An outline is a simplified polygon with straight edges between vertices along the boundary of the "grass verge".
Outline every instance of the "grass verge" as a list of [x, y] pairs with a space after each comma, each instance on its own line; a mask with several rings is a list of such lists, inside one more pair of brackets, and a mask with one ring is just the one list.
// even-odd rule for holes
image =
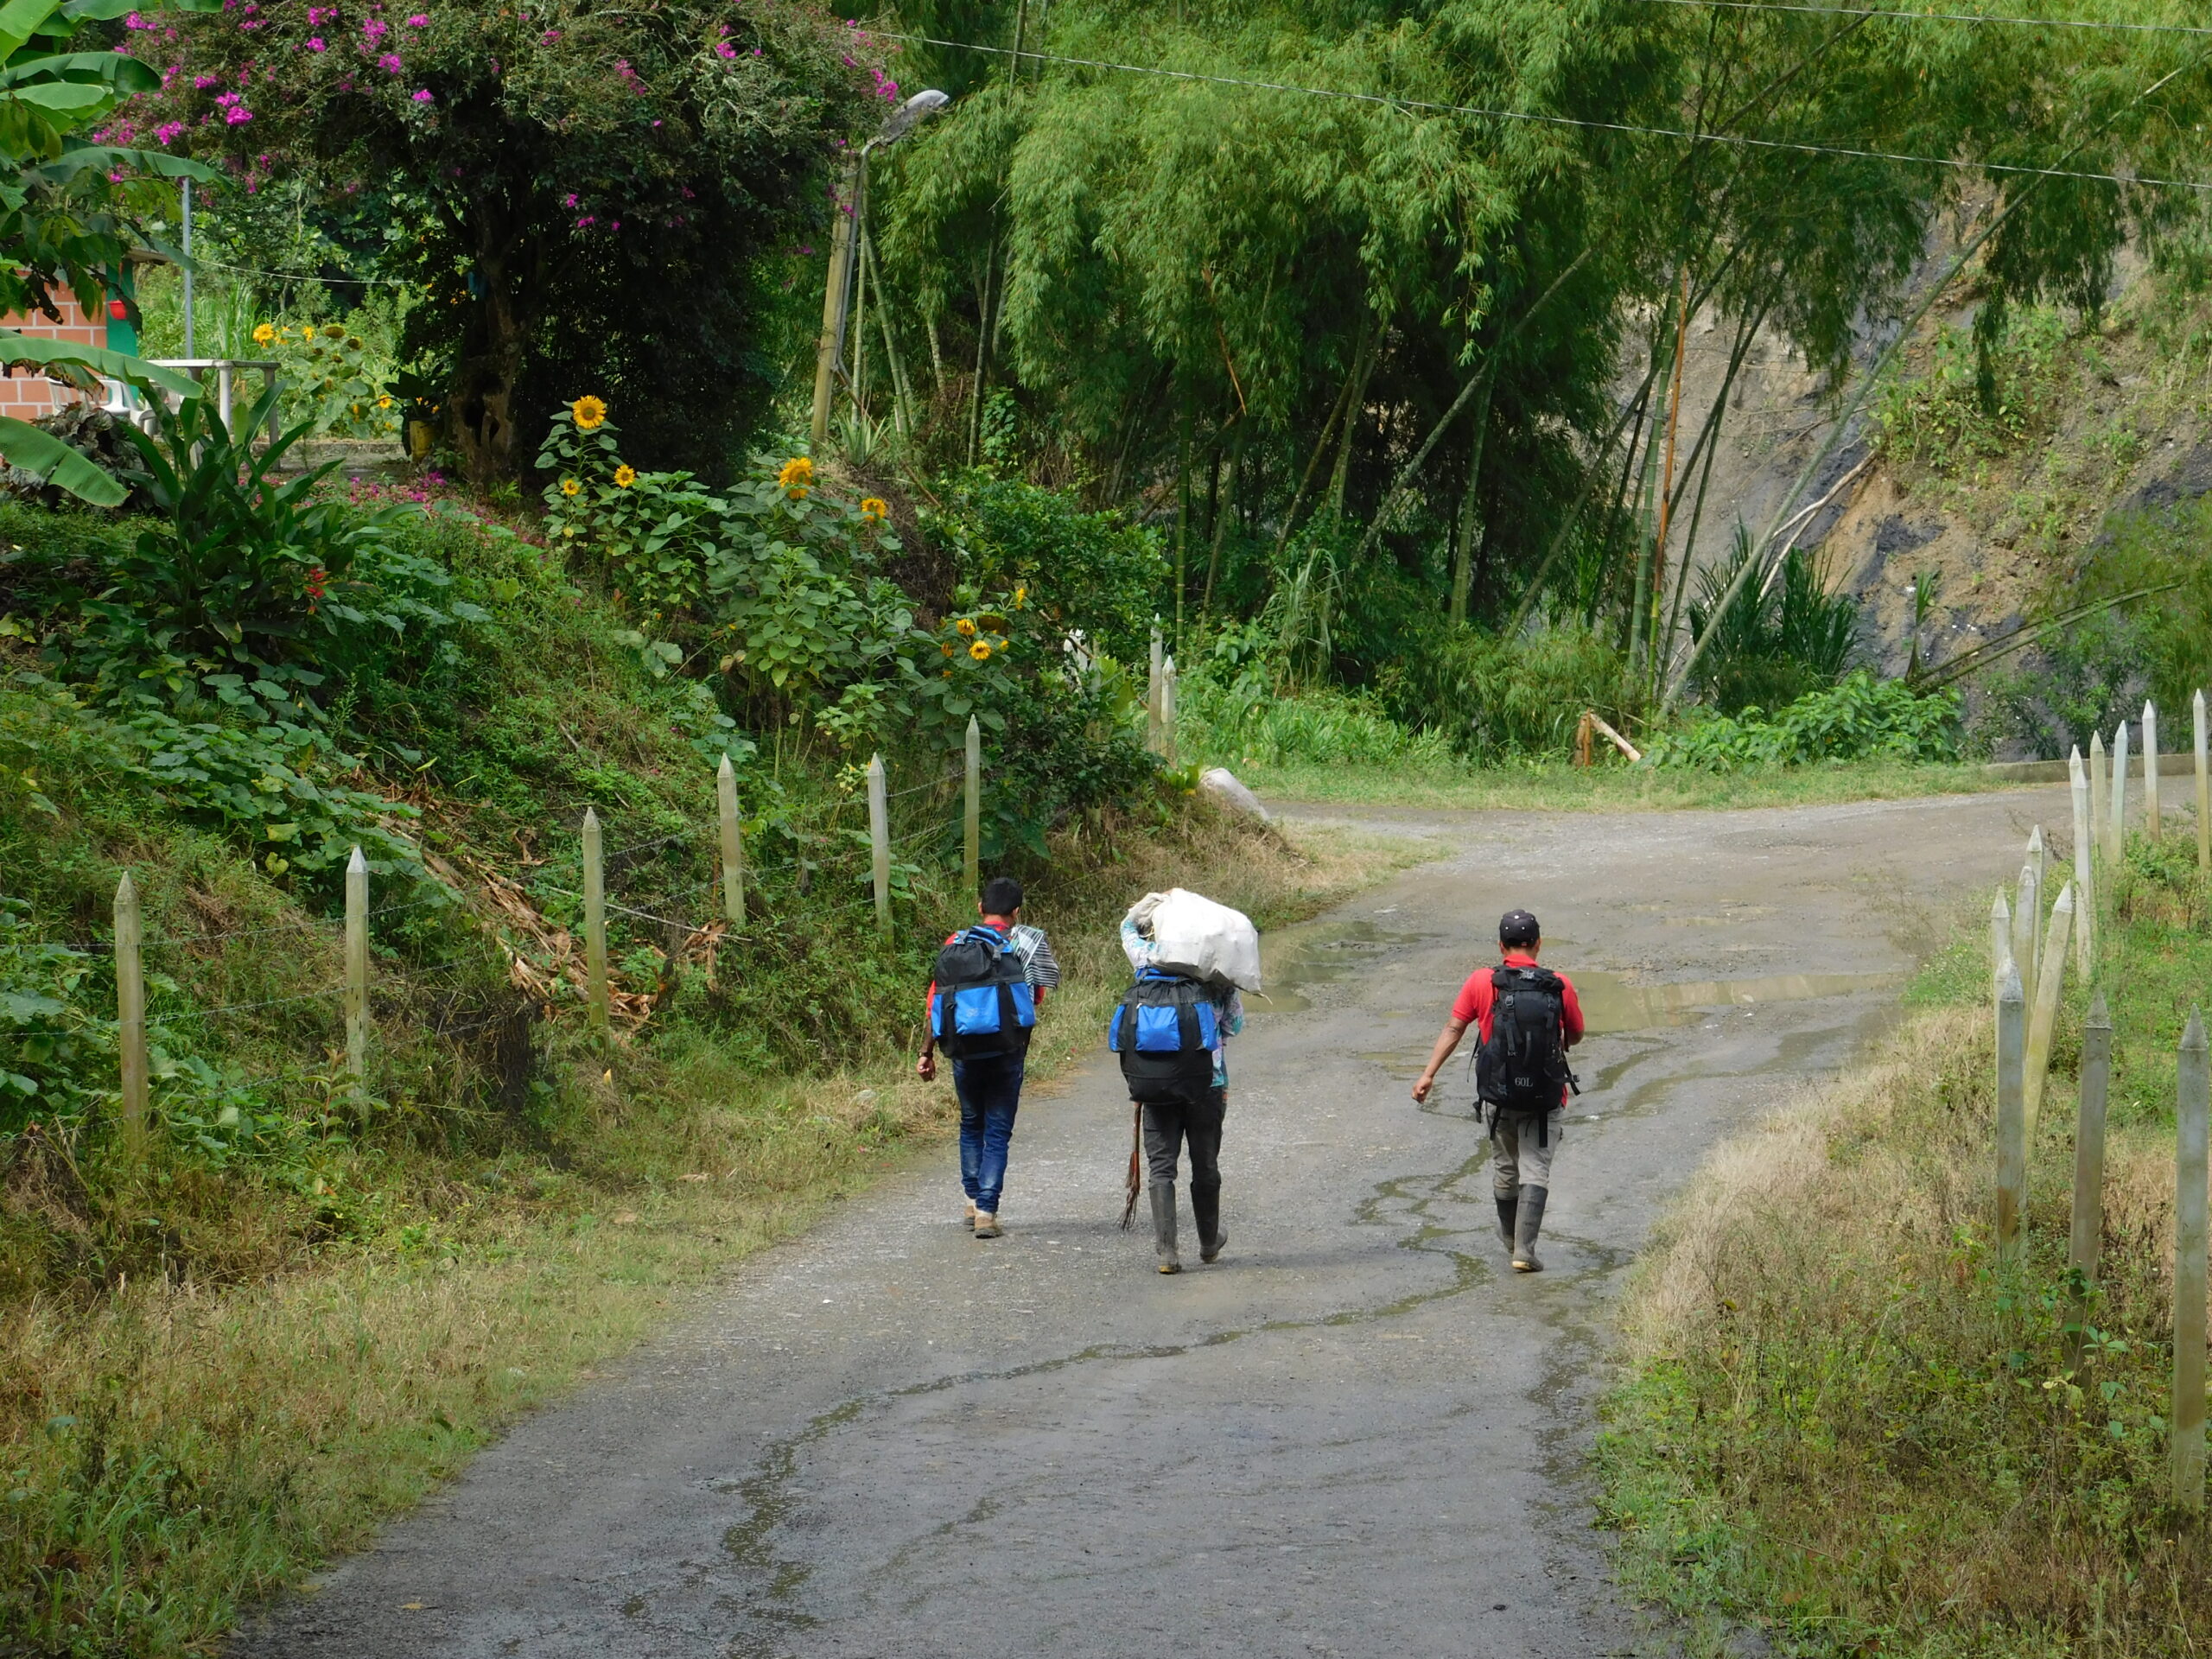
[[1265, 798], [1320, 803], [1467, 809], [1621, 811], [1801, 805], [1987, 791], [2013, 786], [1974, 764], [1947, 765], [1870, 761], [1725, 772], [1606, 765], [1581, 769], [1560, 762], [1477, 767], [1460, 765], [1297, 765], [1239, 771], [1240, 778]]
[[1730, 1651], [1733, 1626], [1754, 1623], [1785, 1653], [1991, 1659], [2090, 1653], [2126, 1659], [2199, 1652], [2212, 1636], [2212, 1540], [2167, 1507], [2175, 1047], [2190, 1006], [2212, 975], [2212, 905], [2190, 848], [2170, 836], [2162, 847], [2136, 842], [2110, 885], [2101, 976], [2116, 1027], [2101, 1274], [2087, 1306], [2087, 1360], [2069, 1365], [2066, 1331], [2075, 1306], [2066, 1258], [2083, 994], [2069, 990], [2032, 1154], [2026, 1249], [2017, 1262], [1999, 1262], [1992, 1246], [1993, 1062], [1982, 937], [1970, 921], [1915, 984], [1907, 1021], [1863, 1066], [1716, 1152], [1648, 1254], [1628, 1304], [1629, 1375], [1609, 1398], [1599, 1450], [1605, 1521], [1622, 1534], [1621, 1565], [1633, 1588], [1689, 1620], [1694, 1653]]
[[[935, 1138], [950, 1120], [949, 1089], [916, 1083], [896, 1052], [878, 1046], [838, 1074], [765, 1078], [705, 1034], [597, 1057], [575, 1044], [556, 1057], [585, 1114], [562, 1141], [594, 1149], [588, 1165], [554, 1151], [505, 1150], [399, 1182], [365, 1175], [358, 1190], [383, 1195], [381, 1216], [353, 1218], [341, 1241], [278, 1256], [235, 1282], [128, 1272], [94, 1299], [26, 1298], [0, 1312], [0, 1654], [153, 1656], [211, 1651], [245, 1601], [271, 1592], [410, 1506], [521, 1412], [560, 1396], [677, 1313], [700, 1286], [898, 1165], [901, 1145]], [[1136, 893], [1175, 883], [1204, 888], [1271, 925], [1304, 918], [1427, 850], [1327, 830], [1284, 836], [1246, 828], [1202, 809], [1172, 831], [1071, 841], [1034, 887], [1033, 918], [1052, 928], [1071, 990], [1049, 1006], [1033, 1063], [1045, 1079], [1095, 1050], [1103, 1009], [1126, 976], [1112, 924]], [[113, 1204], [153, 1218], [176, 1206], [174, 1166], [136, 1186], [81, 1179], [58, 1144], [21, 1136], [0, 1173], [11, 1214], [40, 1209], [67, 1234], [87, 1203]]]

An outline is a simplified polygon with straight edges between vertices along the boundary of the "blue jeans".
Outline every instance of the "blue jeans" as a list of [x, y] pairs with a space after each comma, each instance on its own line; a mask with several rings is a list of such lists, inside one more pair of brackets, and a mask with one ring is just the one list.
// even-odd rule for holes
[[953, 1081], [961, 1108], [960, 1157], [963, 1189], [981, 1212], [997, 1213], [1024, 1075], [1024, 1058], [1017, 1056], [954, 1061]]

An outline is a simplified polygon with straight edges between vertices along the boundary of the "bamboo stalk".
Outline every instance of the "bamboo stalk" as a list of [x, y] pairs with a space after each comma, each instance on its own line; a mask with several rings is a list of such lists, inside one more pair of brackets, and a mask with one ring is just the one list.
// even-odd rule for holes
[[2208, 1103], [2212, 1103], [2212, 1067], [2208, 1067], [2207, 1037], [2200, 1013], [2194, 1009], [2180, 1045], [2178, 1058], [2176, 1180], [2176, 1252], [2173, 1274], [2174, 1363], [2171, 1432], [2173, 1497], [2177, 1508], [2201, 1514], [2204, 1502], [2207, 1280], [2207, 1172]]
[[[2084, 1027], [2069, 1247], [2069, 1266], [2080, 1274], [2084, 1287], [2094, 1282], [2100, 1263], [2106, 1128], [2113, 1030], [2104, 996], [2101, 991], [2094, 996]], [[2086, 1307], [2077, 1301], [2073, 1325], [2069, 1333], [2069, 1370], [2079, 1369]]]
[[1997, 1151], [1996, 1237], [2000, 1255], [2012, 1258], [2019, 1253], [2025, 1196], [2025, 1141], [2023, 1103], [2025, 1010], [2020, 976], [2014, 963], [2007, 961], [1999, 976], [1996, 1027], [1997, 1091], [1996, 1123]]
[[603, 879], [603, 848], [601, 827], [594, 810], [588, 807], [582, 823], [582, 880], [585, 932], [588, 1021], [593, 1032], [604, 1033], [609, 1025], [609, 1000]]
[[886, 780], [880, 754], [873, 754], [867, 772], [867, 780], [874, 905], [879, 933], [887, 942], [892, 936], [889, 875], [889, 836]]
[[980, 787], [981, 768], [980, 733], [977, 718], [971, 715], [965, 731], [963, 753], [964, 768], [963, 824], [963, 874], [966, 892], [972, 897], [980, 893]]
[[114, 944], [117, 988], [121, 1124], [127, 1154], [134, 1164], [144, 1157], [149, 1075], [145, 1023], [145, 996], [143, 968], [143, 927], [139, 899], [131, 876], [126, 869], [118, 883], [113, 904]]
[[2049, 934], [2044, 947], [2027, 1038], [2023, 1103], [2024, 1132], [2029, 1145], [2032, 1146], [2045, 1085], [2065, 967], [2065, 955], [2075, 910], [2075, 899], [2070, 884], [2063, 887], [2050, 912]]

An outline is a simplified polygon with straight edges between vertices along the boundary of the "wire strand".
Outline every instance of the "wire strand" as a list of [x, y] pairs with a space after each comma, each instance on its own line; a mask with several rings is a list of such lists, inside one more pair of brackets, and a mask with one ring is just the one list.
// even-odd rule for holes
[[1872, 8], [1786, 3], [1782, 0], [1641, 0], [1642, 3], [1719, 10], [1781, 12], [1842, 17], [1884, 18], [1904, 22], [1935, 22], [2100, 31], [2160, 33], [2201, 36], [2212, 35], [2212, 27], [2171, 23], [2136, 22], [2086, 19], [2041, 18], [2015, 15], [1916, 11], [1891, 8]]
[[1558, 115], [1459, 105], [1116, 62], [958, 41], [923, 35], [880, 32], [882, 38], [1064, 66], [1151, 76], [1196, 83], [1290, 92], [1413, 111], [1729, 145], [1736, 147], [1934, 167], [1959, 171], [2067, 179], [2145, 188], [2177, 188], [2201, 194], [2212, 192], [2212, 181], [2168, 179], [1911, 154], [1580, 118]]

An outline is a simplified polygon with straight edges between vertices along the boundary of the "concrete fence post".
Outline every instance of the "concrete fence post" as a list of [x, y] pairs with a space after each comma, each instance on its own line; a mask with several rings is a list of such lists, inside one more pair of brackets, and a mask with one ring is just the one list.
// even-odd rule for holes
[[2207, 1037], [2200, 1013], [2193, 1010], [2179, 1048], [2177, 1130], [2176, 1252], [2173, 1275], [2174, 1363], [2171, 1433], [2173, 1495], [2177, 1508], [2201, 1514], [2204, 1501], [2207, 1282], [2207, 1179], [2208, 1103], [2212, 1101], [2212, 1068], [2208, 1068]]
[[2092, 849], [2094, 855], [2110, 863], [2110, 853], [2105, 823], [2105, 807], [2109, 793], [2107, 753], [2101, 733], [2093, 733], [2088, 753]]
[[1170, 656], [1163, 663], [1160, 698], [1161, 753], [1168, 766], [1174, 767], [1179, 764], [1177, 730], [1177, 709], [1178, 672], [1173, 658]]
[[2108, 857], [2116, 867], [2126, 854], [2126, 807], [2127, 787], [2128, 740], [2126, 724], [2122, 721], [2116, 730], [2111, 753], [2112, 778], [2108, 831]]
[[2025, 1007], [2020, 976], [2014, 963], [2008, 962], [2000, 972], [1997, 999], [1996, 1039], [1997, 1243], [2001, 1257], [2014, 1257], [2021, 1248], [2026, 1184], [2024, 1122], [2023, 1107], [2025, 1036]]
[[588, 808], [582, 825], [582, 870], [588, 1015], [588, 1025], [594, 1032], [604, 1033], [609, 1027], [610, 1010], [603, 879], [603, 846], [601, 827], [594, 809]]
[[725, 753], [717, 766], [716, 786], [719, 849], [725, 918], [734, 931], [742, 927], [745, 912], [745, 874], [734, 774], [730, 759]]
[[874, 893], [877, 927], [880, 936], [887, 942], [892, 935], [889, 870], [889, 836], [887, 789], [884, 770], [880, 753], [873, 754], [867, 772], [867, 781]]
[[1993, 899], [1990, 914], [1992, 984], [1995, 985], [2000, 979], [2006, 964], [2013, 961], [2012, 921], [2005, 895], [2000, 887]]
[[2196, 824], [2199, 871], [2212, 873], [2212, 765], [2208, 765], [2208, 728], [2206, 702], [2202, 690], [2195, 692], [2192, 702], [2196, 796]]
[[2094, 961], [2094, 882], [2091, 835], [2094, 818], [2088, 782], [2077, 745], [2070, 751], [2069, 762], [2073, 833], [2072, 853], [2075, 909], [2073, 931], [2077, 977], [2086, 983], [2093, 972]]
[[134, 881], [126, 869], [118, 884], [113, 904], [115, 971], [117, 986], [121, 1123], [127, 1154], [134, 1163], [144, 1156], [149, 1077], [145, 1018], [142, 915]]
[[2024, 1079], [2024, 1135], [2028, 1145], [2032, 1147], [2044, 1090], [2066, 964], [2065, 957], [2076, 906], [2071, 884], [2063, 887], [2051, 911], [2050, 931], [2044, 947], [2029, 1026]]
[[346, 1066], [357, 1100], [360, 1100], [365, 1071], [368, 1015], [368, 871], [361, 849], [353, 847], [345, 873], [345, 980], [344, 1007], [346, 1038]]
[[2154, 842], [2161, 837], [2161, 806], [2159, 780], [2159, 749], [2156, 708], [2148, 700], [2144, 706], [2141, 724], [2141, 760], [2145, 791], [2144, 823], [2146, 837]]
[[1149, 649], [1147, 688], [1146, 707], [1146, 748], [1154, 754], [1160, 753], [1161, 747], [1161, 708], [1163, 653], [1163, 641], [1160, 627], [1156, 621], [1152, 630]]
[[971, 715], [965, 731], [963, 830], [963, 855], [965, 892], [971, 899], [980, 893], [980, 801], [981, 753], [980, 729], [976, 718]]
[[2032, 971], [2024, 964], [2024, 987], [2032, 1005], [2034, 994], [2033, 979], [2040, 975], [2046, 934], [2044, 906], [2049, 893], [2049, 859], [2042, 825], [2032, 826], [2026, 849], [2026, 861], [2034, 872], [2037, 904], [2031, 919], [2035, 951]]
[[2040, 903], [2039, 884], [2032, 861], [2024, 863], [2016, 884], [2012, 916], [2012, 956], [2021, 979], [2024, 995], [2032, 1001], [2037, 976], [2037, 939]]
[[[2100, 1264], [2107, 1112], [2113, 1030], [2104, 995], [2099, 991], [2093, 998], [2084, 1027], [2069, 1243], [2069, 1265], [2081, 1274], [2085, 1287], [2094, 1281]], [[2068, 1369], [2079, 1370], [2087, 1307], [2077, 1303], [2068, 1341]]]

